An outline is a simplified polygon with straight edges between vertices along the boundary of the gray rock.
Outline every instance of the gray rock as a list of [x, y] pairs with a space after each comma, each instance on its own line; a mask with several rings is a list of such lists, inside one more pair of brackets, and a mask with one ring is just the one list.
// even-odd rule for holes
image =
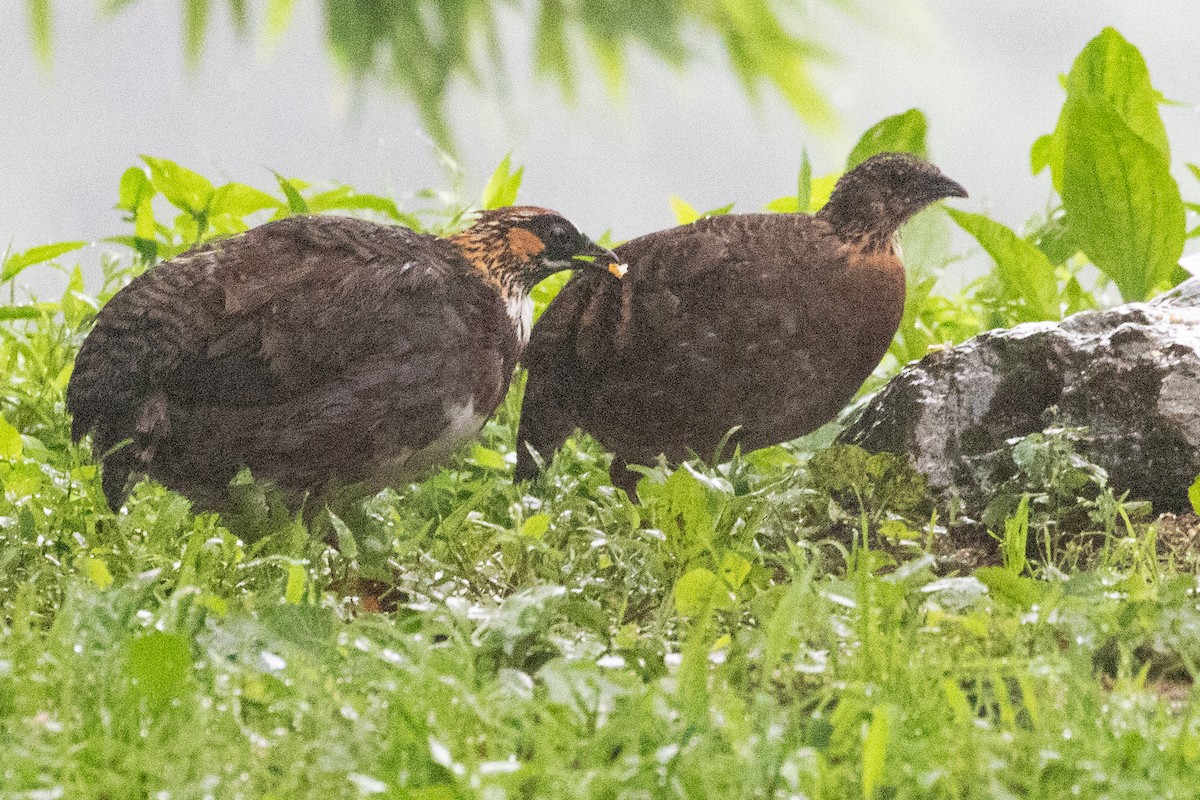
[[1029, 323], [980, 335], [960, 345], [935, 352], [904, 368], [864, 409], [839, 438], [874, 452], [889, 451], [905, 455], [939, 496], [959, 498], [968, 514], [977, 513], [987, 500], [979, 467], [1010, 449], [1007, 440], [1062, 425], [1086, 427], [1086, 439], [1078, 445], [1079, 454], [1108, 471], [1110, 485], [1134, 498], [1152, 500], [1156, 512], [1187, 510], [1187, 488], [1200, 472], [1200, 278], [1193, 278], [1151, 302], [1126, 304], [1106, 311], [1078, 313], [1059, 323]]

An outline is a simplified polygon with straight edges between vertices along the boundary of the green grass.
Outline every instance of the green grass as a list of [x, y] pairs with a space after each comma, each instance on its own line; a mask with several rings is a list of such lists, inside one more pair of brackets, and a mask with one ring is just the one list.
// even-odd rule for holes
[[[427, 481], [378, 496], [335, 551], [284, 516], [242, 522], [252, 534], [239, 539], [215, 515], [192, 516], [185, 500], [149, 483], [141, 485], [122, 514], [105, 509], [89, 454], [70, 443], [61, 390], [93, 304], [74, 288], [35, 319], [7, 322], [0, 352], [6, 437], [0, 430], [0, 614], [0, 795], [6, 798], [245, 797], [867, 797], [1192, 797], [1200, 758], [1200, 706], [1191, 687], [1200, 647], [1195, 575], [1158, 557], [1145, 525], [1124, 525], [1121, 504], [1085, 476], [1051, 467], [1076, 464], [1058, 439], [1030, 475], [1047, 489], [1010, 519], [1003, 549], [1007, 565], [964, 574], [941, 556], [946, 533], [929, 512], [917, 479], [896, 460], [836, 449], [811, 458], [802, 443], [740, 457], [719, 470], [698, 466], [650, 475], [637, 508], [608, 486], [604, 455], [588, 440], [573, 441], [537, 486], [514, 487], [510, 476], [519, 384], [477, 446]], [[387, 577], [386, 614], [363, 613], [353, 576]], [[1064, 534], [1067, 519], [1081, 507], [1095, 545], [1083, 550]], [[109, 266], [108, 293], [129, 267]], [[1018, 557], [1027, 539], [1032, 562]]]
[[[19, 299], [14, 282], [23, 270], [65, 260], [78, 241], [5, 254], [0, 274], [0, 500], [0, 800], [64, 798], [721, 798], [1193, 798], [1200, 761], [1200, 703], [1193, 685], [1200, 654], [1199, 556], [1176, 541], [1160, 542], [1144, 504], [1114, 495], [1101, 471], [1074, 454], [1080, 431], [1049, 428], [1014, 444], [1015, 474], [999, 476], [982, 526], [969, 526], [925, 495], [923, 482], [899, 458], [828, 446], [830, 428], [793, 444], [738, 456], [726, 466], [653, 470], [635, 507], [608, 485], [605, 454], [587, 437], [572, 439], [541, 481], [522, 488], [510, 482], [522, 377], [477, 444], [428, 480], [381, 494], [326, 538], [282, 514], [192, 515], [186, 499], [144, 482], [118, 515], [106, 509], [90, 453], [70, 443], [63, 394], [75, 352], [97, 308], [134, 274], [203, 240], [289, 213], [350, 211], [437, 232], [460, 224], [467, 204], [433, 191], [417, 195], [431, 207], [403, 211], [390, 199], [278, 176], [278, 196], [239, 183], [222, 185], [159, 158], [123, 174], [118, 203], [132, 229], [114, 240], [133, 256], [105, 261], [101, 284], [88, 287], [77, 267], [57, 302]], [[1071, 227], [1056, 210], [1023, 237], [976, 214], [954, 217], [997, 262], [995, 271], [950, 299], [933, 290], [949, 260], [947, 216], [925, 213], [905, 230], [911, 277], [908, 310], [891, 354], [868, 389], [933, 343], [961, 340], [987, 327], [1066, 314], [1098, 303], [1078, 278], [1101, 231]], [[1059, 130], [1035, 146], [1035, 165], [1049, 166], [1073, 202], [1089, 202], [1073, 159], [1104, 156], [1080, 133], [1103, 99], [1084, 77], [1141, 95], [1124, 124], [1132, 131], [1155, 128], [1148, 82], [1115, 80], [1105, 69], [1145, 70], [1139, 59], [1101, 57], [1133, 46], [1107, 31], [1086, 48]], [[852, 151], [925, 148], [925, 116], [912, 110], [875, 125]], [[1158, 250], [1145, 275], [1131, 272], [1140, 255], [1101, 265], [1123, 294], [1136, 297], [1172, 279]], [[810, 209], [821, 203], [836, 176], [814, 177], [806, 158], [796, 194], [772, 202], [772, 210]], [[522, 177], [506, 159], [489, 181], [481, 205], [512, 202]], [[1147, 157], [1129, 181], [1164, 182], [1161, 159]], [[537, 302], [548, 302], [562, 277], [539, 286]], [[1161, 210], [1141, 206], [1122, 225]]]

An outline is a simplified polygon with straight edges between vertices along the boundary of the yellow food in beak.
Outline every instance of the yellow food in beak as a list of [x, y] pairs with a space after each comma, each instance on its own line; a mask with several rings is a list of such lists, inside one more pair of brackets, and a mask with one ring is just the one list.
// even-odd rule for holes
[[628, 265], [623, 263], [613, 262], [608, 265], [608, 271], [619, 279], [624, 277], [628, 270]]

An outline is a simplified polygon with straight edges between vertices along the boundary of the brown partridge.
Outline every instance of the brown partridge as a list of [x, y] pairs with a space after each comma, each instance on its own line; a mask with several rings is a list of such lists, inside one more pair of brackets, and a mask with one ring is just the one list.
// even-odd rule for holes
[[346, 217], [297, 215], [191, 251], [153, 268], [117, 293], [100, 312], [79, 353], [66, 397], [75, 441], [90, 432], [95, 456], [103, 461], [103, 491], [114, 510], [123, 503], [132, 480], [145, 474], [192, 498], [200, 508], [222, 509], [230, 481], [243, 466], [299, 502], [306, 493], [367, 492], [416, 477], [475, 435], [503, 398], [532, 324], [530, 288], [552, 272], [579, 267], [606, 268], [614, 258], [556, 212], [534, 207], [511, 207], [483, 213], [472, 228], [445, 238]]
[[905, 298], [905, 272], [894, 236], [908, 218], [942, 197], [966, 197], [965, 190], [927, 162], [904, 154], [874, 155], [840, 178], [828, 203], [816, 214], [752, 214], [719, 216], [633, 239], [614, 251], [629, 270], [620, 282], [601, 272], [579, 273], [558, 295], [540, 319], [523, 358], [529, 374], [518, 436], [517, 479], [529, 479], [540, 470], [531, 450], [548, 460], [576, 427], [590, 433], [615, 454], [610, 473], [614, 483], [634, 497], [639, 474], [626, 468], [627, 464], [653, 465], [661, 454], [676, 463], [697, 454], [709, 458], [730, 430], [737, 427], [728, 444], [754, 449], [794, 439], [828, 422], [844, 407], [885, 354], [901, 320]]

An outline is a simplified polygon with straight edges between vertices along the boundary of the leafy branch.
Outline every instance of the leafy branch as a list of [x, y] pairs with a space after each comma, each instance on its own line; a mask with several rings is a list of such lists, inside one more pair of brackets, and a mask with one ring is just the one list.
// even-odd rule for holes
[[[811, 78], [812, 64], [830, 60], [830, 53], [802, 29], [809, 27], [801, 12], [785, 0], [642, 0], [633, 3], [610, 0], [532, 0], [507, 3], [533, 28], [533, 67], [536, 74], [556, 82], [568, 98], [575, 98], [584, 50], [613, 92], [623, 88], [629, 51], [641, 46], [672, 67], [681, 68], [695, 55], [685, 40], [685, 32], [695, 31], [720, 40], [749, 97], [756, 99], [764, 82], [774, 88], [801, 118], [820, 126], [832, 123], [835, 112]], [[456, 78], [478, 84], [502, 82], [504, 46], [498, 12], [505, 6], [486, 0], [322, 0], [328, 48], [343, 71], [356, 80], [379, 79], [412, 99], [428, 132], [443, 148], [452, 149], [453, 137], [443, 110], [447, 93]], [[290, 26], [297, 0], [270, 0], [257, 13], [243, 0], [226, 0], [235, 30], [245, 38], [255, 32], [268, 41], [279, 37]], [[183, 13], [185, 59], [194, 65], [201, 57], [208, 27], [218, 4], [208, 0], [184, 0]], [[26, 0], [31, 41], [40, 59], [48, 65], [52, 56], [53, 0]], [[137, 0], [100, 0], [102, 13], [112, 17], [136, 4]], [[852, 9], [855, 0], [825, 0]]]

